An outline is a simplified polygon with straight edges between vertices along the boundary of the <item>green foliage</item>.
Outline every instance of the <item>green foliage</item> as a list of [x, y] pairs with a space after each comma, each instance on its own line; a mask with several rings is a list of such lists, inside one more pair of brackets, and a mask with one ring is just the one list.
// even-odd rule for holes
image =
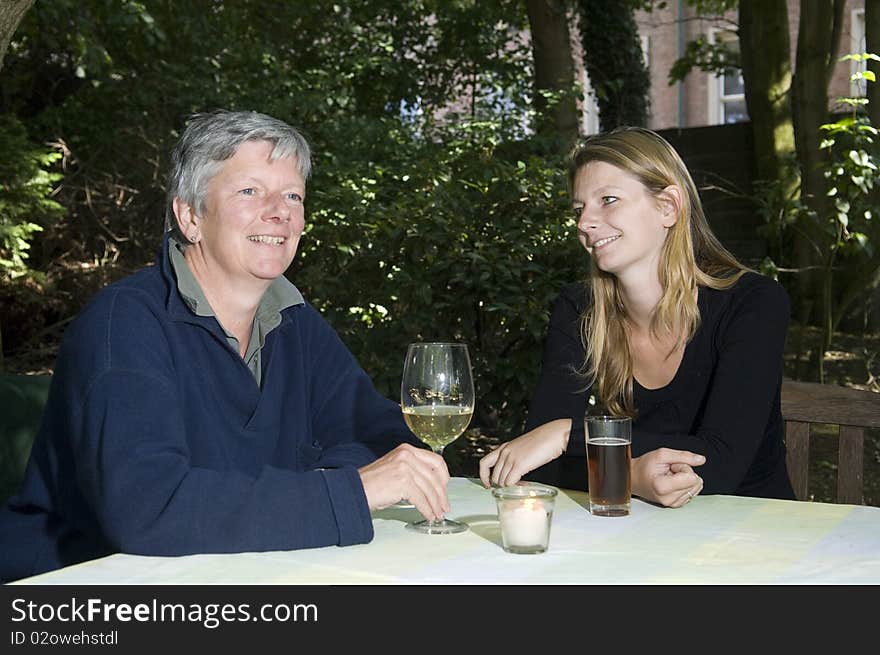
[[[880, 185], [880, 151], [877, 146], [878, 130], [872, 125], [866, 112], [867, 98], [838, 98], [839, 102], [850, 109], [850, 113], [833, 122], [820, 126], [825, 135], [819, 147], [826, 153], [826, 164], [823, 171], [827, 186], [826, 194], [833, 202], [828, 216], [820, 217], [827, 238], [828, 262], [829, 267], [841, 265], [860, 265], [874, 261], [880, 264], [875, 244], [880, 240], [880, 226], [876, 217], [880, 214], [880, 199], [877, 192]], [[876, 82], [873, 71], [865, 71], [852, 74], [851, 81]], [[880, 59], [874, 54], [846, 55], [842, 60], [857, 59]]]
[[30, 241], [36, 233], [43, 230], [43, 226], [58, 218], [63, 212], [62, 206], [50, 197], [55, 183], [61, 178], [61, 174], [50, 172], [52, 164], [62, 157], [56, 149], [37, 146], [30, 142], [23, 126], [14, 116], [0, 115], [0, 277], [14, 278], [30, 273], [27, 260]]
[[565, 186], [563, 161], [548, 157], [539, 141], [502, 141], [499, 122], [462, 122], [435, 143], [413, 143], [400, 129], [384, 131], [385, 138], [395, 142], [393, 162], [349, 158], [331, 162], [316, 174], [309, 203], [309, 228], [291, 277], [333, 324], [373, 378], [381, 392], [392, 398], [398, 396], [403, 349], [410, 341], [458, 339], [470, 344], [478, 396], [476, 425], [491, 433], [513, 436], [521, 429], [528, 398], [537, 376], [550, 304], [564, 283], [584, 274], [584, 255], [575, 238]]
[[739, 4], [739, 0], [686, 0], [686, 4], [694, 8], [697, 14], [701, 16], [707, 16], [711, 15], [722, 16], [725, 12], [737, 9]]
[[[825, 211], [819, 212], [809, 206], [796, 189], [790, 195], [782, 195], [781, 190], [792, 186], [784, 180], [765, 183], [759, 195], [759, 203], [768, 225], [767, 234], [775, 245], [776, 259], [765, 264], [776, 271], [785, 269], [793, 232], [799, 229], [812, 236], [815, 267], [822, 270], [823, 294], [822, 300], [824, 340], [826, 347], [844, 315], [862, 298], [867, 301], [880, 273], [880, 254], [876, 245], [880, 240], [880, 153], [877, 142], [878, 130], [871, 124], [866, 110], [867, 98], [838, 98], [838, 103], [849, 110], [835, 121], [822, 125], [823, 138], [819, 146], [823, 153], [824, 194], [828, 200]], [[852, 75], [852, 81], [875, 82], [873, 72], [867, 71]], [[879, 59], [873, 54], [846, 55], [843, 59]]]
[[723, 42], [710, 43], [705, 36], [701, 36], [687, 44], [684, 55], [675, 61], [669, 71], [668, 82], [670, 86], [685, 79], [688, 74], [695, 68], [718, 75], [728, 75], [737, 71], [741, 68], [739, 52], [731, 48]]
[[[479, 395], [475, 427], [508, 438], [522, 427], [527, 400], [536, 379], [551, 301], [562, 285], [584, 273], [585, 256], [573, 235], [561, 159], [551, 145], [526, 134], [531, 120], [532, 51], [518, 34], [527, 24], [523, 5], [515, 0], [438, 0], [284, 3], [248, 0], [183, 3], [170, 0], [57, 0], [36, 4], [26, 17], [7, 55], [0, 109], [18, 113], [35, 139], [64, 144], [64, 180], [55, 196], [68, 213], [45, 232], [31, 265], [47, 273], [64, 305], [44, 321], [63, 325], [99, 286], [152, 261], [163, 229], [166, 156], [189, 113], [221, 107], [258, 110], [281, 118], [302, 129], [314, 148], [314, 171], [307, 193], [307, 231], [289, 275], [334, 326], [384, 394], [396, 399], [406, 343], [421, 339], [459, 339], [470, 344]], [[6, 343], [22, 343], [30, 336], [10, 334], [5, 330]]]
[[790, 265], [793, 251], [793, 233], [799, 217], [804, 210], [804, 205], [800, 198], [800, 193], [796, 154], [791, 151], [779, 169], [787, 174], [784, 178], [768, 180], [757, 180], [754, 185], [756, 202], [759, 214], [766, 224], [760, 229], [761, 235], [767, 239], [769, 254], [762, 264], [761, 272], [777, 279], [779, 270]]
[[601, 129], [605, 131], [621, 125], [645, 126], [647, 122], [650, 82], [633, 13], [635, 9], [643, 4], [632, 0], [579, 0], [577, 4], [579, 15], [578, 23], [584, 45], [584, 63], [598, 104]]
[[[668, 75], [668, 84], [671, 86], [678, 82], [682, 82], [694, 68], [719, 75], [724, 74], [731, 74], [741, 68], [739, 53], [722, 42], [711, 43], [706, 36], [701, 34], [695, 39], [687, 43], [684, 54], [673, 63]], [[694, 8], [695, 13], [701, 17], [714, 17], [718, 20], [723, 20], [724, 13], [738, 9], [739, 0], [687, 0], [686, 4]], [[736, 26], [731, 24], [730, 31], [734, 33]]]
[[[281, 117], [302, 128], [316, 146], [316, 162], [359, 146], [369, 147], [378, 160], [389, 156], [385, 144], [368, 138], [385, 130], [383, 121], [409, 122], [415, 138], [430, 138], [437, 127], [437, 110], [454, 99], [452, 109], [473, 119], [501, 113], [509, 133], [528, 122], [529, 48], [509, 44], [523, 20], [515, 2], [447, 3], [424, 0], [402, 4], [392, 1], [287, 3], [273, 5], [251, 0], [207, 3], [211, 10], [164, 0], [119, 3], [108, 0], [59, 0], [35, 5], [22, 24], [20, 38], [11, 44], [3, 84], [12, 91], [5, 106], [29, 118], [29, 129], [49, 140], [61, 140], [69, 150], [67, 178], [59, 197], [71, 210], [67, 232], [49, 244], [52, 255], [67, 251], [72, 241], [78, 260], [116, 261], [138, 251], [151, 253], [161, 231], [163, 204], [162, 182], [169, 149], [188, 114], [217, 107], [256, 109]], [[365, 134], [336, 138], [354, 114]], [[130, 266], [142, 265], [146, 258], [139, 257]]]

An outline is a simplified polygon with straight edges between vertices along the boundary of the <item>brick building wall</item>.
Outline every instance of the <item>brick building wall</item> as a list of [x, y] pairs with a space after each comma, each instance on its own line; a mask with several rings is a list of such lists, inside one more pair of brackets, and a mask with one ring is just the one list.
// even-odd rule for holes
[[[748, 122], [723, 123], [720, 114], [718, 95], [718, 77], [694, 69], [681, 84], [668, 85], [668, 73], [675, 60], [681, 56], [688, 42], [703, 36], [709, 38], [725, 31], [735, 39], [737, 12], [728, 12], [724, 17], [702, 18], [682, 0], [670, 0], [665, 8], [649, 12], [639, 11], [636, 17], [646, 54], [651, 78], [651, 111], [648, 125], [659, 132], [676, 147], [690, 170], [700, 191], [709, 222], [725, 246], [746, 263], [755, 266], [767, 255], [766, 243], [757, 231], [763, 224], [751, 195], [752, 181], [755, 177], [751, 128]], [[849, 0], [844, 11], [844, 23], [839, 56], [863, 49], [863, 23], [854, 25], [864, 10], [864, 0]], [[852, 94], [849, 78], [854, 69], [854, 63], [848, 61], [837, 63], [829, 90], [829, 109], [837, 106], [835, 98]], [[792, 66], [796, 55], [800, 0], [788, 0]]]
[[[670, 86], [668, 82], [668, 73], [675, 60], [681, 56], [687, 43], [702, 35], [708, 38], [726, 32], [732, 36], [736, 28], [737, 12], [729, 12], [722, 17], [701, 17], [682, 0], [670, 0], [664, 8], [649, 12], [639, 11], [635, 17], [646, 47], [651, 79], [651, 111], [649, 127], [660, 130], [675, 127], [695, 127], [721, 123], [714, 108], [717, 101], [712, 91], [713, 86], [717, 87], [717, 77], [694, 69], [683, 82]], [[864, 0], [849, 0], [844, 11], [844, 25], [840, 48], [840, 56], [854, 50], [853, 38], [861, 32], [853, 23], [854, 15], [864, 10]], [[836, 66], [829, 93], [829, 107], [834, 106], [834, 98], [851, 94], [849, 77], [852, 72], [852, 62], [840, 62]], [[789, 26], [793, 67], [796, 53], [800, 0], [788, 0]]]

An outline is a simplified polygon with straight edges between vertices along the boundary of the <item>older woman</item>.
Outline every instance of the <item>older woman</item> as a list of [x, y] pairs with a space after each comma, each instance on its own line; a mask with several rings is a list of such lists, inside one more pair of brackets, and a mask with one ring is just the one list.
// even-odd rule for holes
[[579, 489], [587, 486], [583, 419], [592, 390], [598, 404], [615, 414], [633, 417], [632, 493], [665, 506], [680, 507], [699, 492], [794, 498], [785, 465], [780, 398], [783, 347], [789, 315], [789, 299], [780, 284], [746, 269], [720, 244], [707, 223], [694, 182], [676, 151], [656, 133], [640, 128], [622, 128], [586, 139], [572, 154], [569, 176], [579, 239], [591, 256], [592, 274], [586, 284], [579, 283], [565, 289], [555, 304], [550, 323], [540, 380], [533, 396], [526, 433], [484, 457], [479, 468], [484, 483], [513, 484], [528, 472], [540, 480]]
[[379, 394], [332, 329], [283, 276], [294, 256], [305, 225], [303, 203], [311, 153], [301, 134], [283, 122], [255, 112], [220, 112], [194, 116], [176, 147], [168, 187], [167, 231], [157, 263], [101, 291], [68, 329], [61, 348], [43, 423], [21, 488], [0, 515], [0, 578], [11, 580], [117, 551], [154, 555], [269, 550], [363, 543], [373, 538], [370, 510], [408, 498], [426, 518], [439, 518], [448, 508], [446, 466], [440, 457], [421, 447], [405, 426], [399, 407]]

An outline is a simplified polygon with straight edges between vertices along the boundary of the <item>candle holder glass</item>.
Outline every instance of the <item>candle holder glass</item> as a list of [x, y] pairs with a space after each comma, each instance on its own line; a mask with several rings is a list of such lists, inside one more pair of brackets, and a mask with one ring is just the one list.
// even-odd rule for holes
[[496, 500], [502, 538], [502, 547], [506, 552], [518, 554], [535, 554], [545, 552], [548, 547], [551, 524], [557, 490], [551, 487], [539, 485], [520, 485], [492, 489], [492, 493]]

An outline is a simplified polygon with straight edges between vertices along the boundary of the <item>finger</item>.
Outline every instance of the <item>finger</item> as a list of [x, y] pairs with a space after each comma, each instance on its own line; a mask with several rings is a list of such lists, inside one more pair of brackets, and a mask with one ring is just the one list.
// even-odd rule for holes
[[431, 451], [421, 451], [413, 453], [415, 457], [412, 464], [421, 468], [426, 475], [436, 478], [439, 486], [445, 489], [450, 479], [450, 475], [445, 461], [442, 456]]
[[692, 500], [699, 494], [702, 489], [703, 484], [701, 479], [698, 484], [688, 489], [686, 494], [687, 498], [683, 502], [682, 504], [687, 504]]
[[425, 480], [430, 486], [429, 493], [441, 515], [450, 510], [448, 498], [448, 486], [450, 478], [446, 464], [440, 455], [435, 455], [435, 460], [434, 465], [426, 469], [419, 470]]
[[688, 473], [682, 472], [658, 477], [654, 479], [654, 484], [658, 497], [676, 498], [690, 488], [699, 486], [701, 479], [695, 473], [689, 472]]
[[666, 495], [661, 498], [661, 503], [666, 506], [672, 508], [678, 508], [682, 507], [691, 501], [696, 495], [701, 485], [697, 484], [680, 489], [675, 490]]
[[703, 481], [699, 476], [695, 476], [698, 482], [684, 490], [685, 492], [676, 499], [675, 504], [671, 504], [670, 507], [680, 507], [688, 503], [702, 491], [703, 485]]
[[406, 452], [412, 455], [419, 461], [431, 467], [438, 467], [445, 468], [445, 461], [442, 456], [428, 449], [421, 449], [408, 446]]
[[[408, 494], [420, 493], [436, 515], [449, 510], [448, 503], [447, 490], [449, 479], [448, 469], [442, 457], [436, 453], [414, 449], [408, 449], [399, 453], [399, 464], [402, 468]], [[415, 506], [415, 500], [408, 498]]]
[[497, 448], [479, 460], [479, 477], [485, 488], [491, 487], [491, 469], [496, 463], [500, 454]]
[[658, 461], [664, 463], [672, 464], [673, 463], [684, 463], [693, 466], [699, 466], [705, 463], [706, 459], [703, 455], [683, 450], [678, 450], [667, 448], [662, 448], [657, 451]]
[[407, 495], [407, 500], [412, 503], [416, 510], [427, 520], [431, 521], [439, 518], [430, 501], [425, 495], [419, 487], [415, 486]]
[[448, 509], [448, 500], [445, 487], [438, 487], [435, 480], [430, 475], [426, 475], [423, 471], [417, 469], [413, 471], [411, 484], [419, 498], [423, 499], [424, 511], [415, 500], [410, 499], [419, 511], [429, 520], [435, 520], [441, 518]]
[[510, 486], [514, 485], [518, 482], [522, 475], [516, 454], [513, 449], [507, 449], [505, 454], [504, 461], [499, 463], [500, 470], [498, 479], [500, 486]]
[[507, 486], [507, 478], [511, 464], [511, 458], [509, 449], [505, 451], [504, 456], [500, 458], [496, 468], [497, 474], [494, 479], [499, 486]]
[[520, 480], [522, 476], [522, 471], [518, 461], [515, 457], [508, 457], [504, 469], [502, 477], [502, 484], [505, 486], [512, 486], [517, 484]]
[[674, 509], [682, 507], [687, 504], [691, 498], [688, 492], [686, 492], [676, 497], [674, 501], [669, 503], [667, 506]]
[[507, 453], [508, 449], [506, 447], [502, 447], [495, 451], [499, 454], [492, 470], [491, 483], [497, 486], [503, 486], [501, 482], [501, 477], [507, 457]]

